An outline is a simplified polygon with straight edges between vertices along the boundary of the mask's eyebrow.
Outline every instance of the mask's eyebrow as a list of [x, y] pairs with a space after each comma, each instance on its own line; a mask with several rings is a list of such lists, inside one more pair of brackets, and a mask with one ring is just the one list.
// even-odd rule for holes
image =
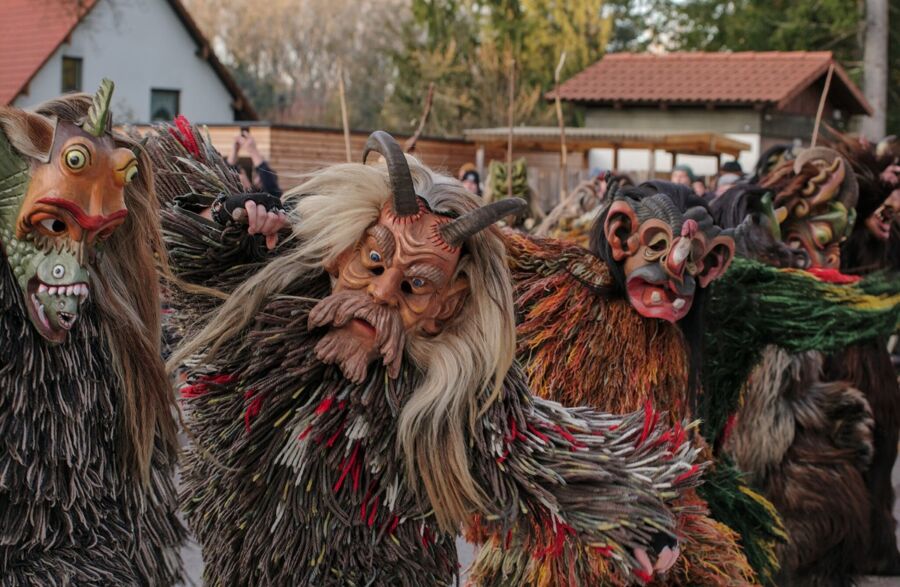
[[380, 224], [376, 224], [367, 230], [368, 235], [372, 237], [376, 242], [385, 262], [391, 263], [395, 250], [395, 242], [394, 237], [390, 230]]
[[426, 263], [417, 263], [405, 271], [406, 278], [410, 278], [419, 277], [427, 280], [436, 286], [440, 287], [444, 285], [449, 277], [439, 268], [433, 265]]

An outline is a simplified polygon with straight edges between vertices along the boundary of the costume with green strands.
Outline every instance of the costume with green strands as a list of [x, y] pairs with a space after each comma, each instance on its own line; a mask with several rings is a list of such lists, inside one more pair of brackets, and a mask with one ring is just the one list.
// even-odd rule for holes
[[[175, 585], [181, 578], [180, 548], [185, 533], [179, 521], [173, 479], [177, 451], [170, 390], [159, 354], [158, 303], [151, 228], [158, 222], [147, 183], [132, 174], [139, 164], [124, 138], [110, 134], [108, 105], [112, 84], [105, 81], [93, 104], [88, 96], [72, 95], [40, 105], [33, 112], [0, 107], [0, 306], [0, 491], [0, 585]], [[128, 204], [129, 222], [116, 227], [117, 209]], [[137, 461], [146, 449], [146, 471]], [[122, 348], [122, 336], [129, 338], [131, 348]], [[144, 446], [136, 433], [147, 433]]]
[[[608, 266], [586, 249], [551, 239], [540, 239], [508, 233], [508, 252], [516, 286], [517, 310], [521, 317], [518, 329], [518, 354], [535, 394], [571, 405], [587, 405], [616, 414], [633, 410], [649, 402], [669, 412], [673, 422], [689, 416], [686, 395], [688, 384], [688, 359], [683, 335], [677, 325], [640, 316], [625, 299], [604, 293], [613, 282]], [[695, 493], [682, 497], [679, 519], [680, 558], [663, 583], [671, 585], [735, 585], [756, 583], [755, 567], [751, 567], [739, 544], [740, 537], [734, 530], [709, 514], [707, 503]], [[777, 518], [762, 504], [753, 511], [764, 528], [769, 528], [773, 539], [780, 534]], [[767, 503], [748, 496], [745, 484], [726, 476], [727, 488], [736, 500], [750, 501], [754, 505]], [[483, 549], [479, 560], [499, 558], [501, 554]], [[603, 578], [603, 584], [615, 584], [622, 580], [612, 573]], [[717, 463], [703, 475], [720, 477], [716, 470], [722, 465]], [[512, 559], [516, 554], [505, 551], [506, 558]]]
[[[885, 327], [896, 323], [896, 300], [865, 293], [864, 287], [828, 284], [800, 271], [779, 269], [737, 257], [725, 276], [713, 284], [707, 306], [702, 392], [698, 414], [703, 420], [701, 427], [706, 438], [718, 448], [742, 441], [740, 455], [745, 459], [748, 451], [761, 455], [779, 444], [782, 436], [788, 443], [771, 464], [803, 462], [805, 474], [838, 474], [841, 484], [831, 483], [832, 495], [842, 503], [843, 511], [834, 510], [832, 520], [850, 536], [862, 532], [853, 514], [864, 507], [858, 471], [869, 455], [866, 446], [868, 412], [864, 401], [856, 391], [822, 383], [812, 374], [798, 376], [813, 367], [805, 351], [831, 348], [878, 333], [871, 319], [881, 320]], [[781, 559], [787, 568], [797, 569], [795, 551], [812, 553], [814, 549], [794, 540], [773, 550], [767, 541], [747, 538], [757, 535], [758, 522], [709, 476], [699, 492], [706, 497], [715, 516], [742, 534], [748, 558], [769, 559], [775, 569]], [[795, 434], [778, 435], [773, 423], [764, 419], [777, 411], [772, 408], [779, 401], [791, 401], [799, 424], [804, 428], [803, 441], [787, 451]], [[815, 499], [790, 509], [780, 501], [788, 492], [781, 484], [779, 489], [769, 488], [765, 491], [785, 512], [794, 528], [817, 523], [817, 515], [801, 515], [795, 510], [814, 505]], [[740, 461], [748, 469], [744, 477], [758, 492], [764, 487], [762, 473], [749, 469], [749, 461]], [[765, 478], [784, 483], [802, 473], [798, 468], [787, 467], [784, 475], [765, 474]], [[798, 375], [794, 389], [805, 389], [801, 398], [783, 394], [792, 372]], [[820, 548], [827, 548], [827, 529], [805, 532], [811, 544], [821, 537]], [[738, 475], [730, 455], [719, 451], [716, 471], [723, 471], [723, 462]], [[733, 435], [729, 424], [741, 405], [743, 393], [744, 412]], [[758, 372], [762, 365], [771, 365], [777, 373]], [[800, 357], [800, 363], [791, 364], [790, 356]], [[794, 430], [795, 415], [787, 416]]]
[[[700, 405], [703, 432], [717, 447], [728, 443], [752, 477], [754, 486], [767, 487], [766, 492], [778, 503], [805, 487], [815, 492], [831, 473], [839, 476], [841, 484], [831, 484], [833, 496], [843, 507], [828, 509], [832, 524], [817, 530], [812, 527], [822, 516], [802, 516], [799, 512], [818, 503], [815, 497], [778, 506], [792, 509], [791, 524], [796, 534], [788, 544], [780, 547], [786, 572], [803, 573], [802, 561], [814, 559], [837, 564], [841, 558], [826, 555], [832, 535], [836, 544], [853, 544], [866, 534], [857, 514], [866, 509], [865, 490], [859, 482], [859, 468], [864, 469], [871, 455], [867, 422], [871, 422], [867, 404], [857, 391], [842, 385], [820, 382], [821, 359], [818, 351], [828, 351], [893, 330], [900, 315], [900, 297], [885, 292], [886, 282], [878, 278], [853, 285], [829, 284], [803, 271], [775, 268], [738, 257], [724, 277], [714, 284], [706, 316], [707, 328], [704, 361], [704, 390]], [[747, 537], [753, 536], [756, 523], [726, 499], [709, 499], [716, 515]], [[744, 392], [747, 411], [729, 439], [728, 427]], [[793, 494], [777, 483], [788, 483], [802, 474], [804, 483], [793, 487]], [[789, 420], [784, 434], [774, 419], [780, 411]], [[710, 483], [699, 489], [706, 496], [717, 487]], [[757, 542], [745, 539], [748, 556]], [[784, 400], [791, 405], [778, 410], [773, 407]], [[787, 468], [783, 474], [774, 474], [782, 462]], [[795, 425], [803, 428], [803, 436], [793, 433]], [[768, 365], [771, 371], [759, 372], [759, 365]], [[789, 389], [804, 390], [798, 398]], [[765, 468], [752, 464], [772, 461]], [[777, 485], [770, 487], [762, 482], [764, 478]], [[766, 460], [767, 450], [778, 456]], [[788, 443], [778, 452], [781, 441]], [[822, 576], [830, 574], [823, 567]]]
[[897, 282], [883, 275], [870, 276], [854, 284], [836, 284], [823, 281], [804, 271], [792, 269], [780, 269], [737, 257], [728, 272], [713, 285], [706, 317], [707, 328], [703, 374], [704, 390], [700, 403], [701, 427], [705, 437], [713, 441], [719, 440], [739, 402], [741, 389], [753, 368], [760, 361], [765, 345], [772, 344], [792, 353], [811, 351], [833, 352], [852, 344], [893, 333], [900, 319], [900, 287]]
[[[757, 316], [764, 316], [766, 337], [755, 343], [738, 340], [719, 348], [721, 340], [710, 341], [727, 377], [747, 378], [729, 383], [732, 387], [711, 392], [708, 399], [726, 405], [708, 416], [715, 427], [728, 418], [718, 446], [733, 459], [749, 483], [774, 502], [790, 538], [776, 552], [780, 565], [776, 584], [807, 585], [844, 585], [863, 572], [862, 562], [869, 555], [870, 497], [864, 477], [872, 461], [872, 411], [865, 395], [844, 381], [825, 378], [822, 351], [799, 348], [790, 338], [814, 335], [807, 348], [829, 348], [830, 341], [821, 339], [822, 333], [839, 338], [844, 328], [856, 326], [849, 318], [844, 326], [840, 309], [835, 316], [819, 306], [835, 302], [807, 289], [821, 285], [849, 298], [855, 294], [845, 286], [857, 280], [839, 273], [840, 244], [851, 228], [858, 186], [844, 159], [831, 149], [817, 148], [800, 152], [795, 161], [780, 164], [756, 185], [742, 185], [728, 191], [711, 205], [722, 226], [736, 226], [736, 247], [741, 255], [775, 267], [811, 267], [805, 283], [788, 282], [770, 269], [773, 279], [757, 274], [752, 276], [763, 284], [759, 296], [743, 300], [743, 286], [758, 287], [751, 282], [739, 284], [733, 292], [735, 298], [720, 302], [730, 315], [749, 315], [747, 333], [758, 334]], [[739, 393], [740, 401], [736, 414], [728, 405]], [[879, 321], [885, 317], [875, 312], [867, 319]], [[857, 335], [871, 336], [864, 324]], [[741, 328], [732, 321], [726, 328]], [[795, 325], [803, 320], [805, 331]], [[749, 371], [742, 361], [753, 365]]]
[[[332, 280], [322, 267], [289, 277], [285, 273], [279, 290], [267, 294], [254, 318], [227, 339], [210, 362], [188, 361], [188, 382], [181, 395], [193, 441], [185, 461], [183, 502], [189, 522], [203, 547], [208, 583], [234, 585], [446, 585], [458, 574], [454, 533], [438, 525], [435, 509], [418, 476], [410, 477], [398, 435], [398, 418], [427, 374], [406, 355], [396, 373], [378, 364], [353, 383], [340, 368], [325, 363], [315, 354], [324, 332], [309, 328], [310, 310], [332, 294]], [[517, 365], [505, 375], [498, 398], [464, 428], [468, 467], [487, 498], [487, 508], [471, 511], [453, 524], [478, 540], [524, 549], [527, 555], [511, 566], [478, 576], [483, 585], [541, 585], [571, 580], [594, 585], [597, 564], [627, 570], [637, 566], [632, 550], [675, 530], [669, 502], [693, 486], [703, 465], [692, 465], [695, 454], [682, 428], [663, 425], [668, 416], [651, 410], [613, 416], [533, 398]], [[172, 267], [179, 281], [240, 294], [239, 285], [303, 244], [296, 238], [284, 242], [273, 252], [265, 252], [260, 238], [235, 225], [220, 226], [187, 209], [214, 201], [214, 196], [240, 193], [236, 179], [196, 129], [181, 119], [176, 127], [161, 127], [146, 146], [157, 165], [157, 188], [168, 205], [162, 214]], [[197, 329], [196, 317], [213, 309], [217, 299], [175, 295], [181, 332], [189, 341]], [[340, 178], [352, 171], [381, 174], [375, 184], [387, 185], [387, 170], [354, 165], [335, 168]], [[450, 463], [447, 454], [428, 455], [437, 463]], [[466, 254], [479, 254], [473, 238]], [[585, 557], [587, 551], [603, 554], [597, 559]], [[416, 164], [415, 173], [434, 173]]]

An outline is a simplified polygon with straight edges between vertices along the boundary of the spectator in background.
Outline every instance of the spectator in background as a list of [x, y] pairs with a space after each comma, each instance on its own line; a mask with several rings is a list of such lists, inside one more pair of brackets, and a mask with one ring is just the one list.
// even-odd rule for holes
[[696, 176], [690, 166], [681, 164], [683, 165], [676, 165], [673, 169], [669, 180], [673, 183], [685, 185], [691, 187], [697, 196], [702, 197], [707, 191], [707, 187], [702, 177]]
[[697, 176], [692, 184], [692, 187], [695, 194], [699, 197], [704, 197], [708, 190], [707, 186], [702, 176]]
[[[277, 173], [270, 167], [265, 159], [261, 154], [248, 128], [244, 128], [234, 140], [233, 150], [226, 160], [228, 164], [238, 172], [243, 186], [247, 190], [256, 189], [277, 197], [281, 197], [282, 191], [279, 186]], [[242, 152], [249, 157], [251, 162], [250, 166], [240, 165]]]
[[673, 183], [680, 184], [691, 187], [697, 179], [693, 172], [692, 168], [690, 166], [681, 164], [683, 165], [676, 165], [673, 169], [669, 180]]
[[463, 185], [469, 192], [479, 196], [482, 195], [480, 180], [480, 176], [473, 166], [464, 165], [461, 171], [459, 178]]
[[716, 185], [715, 194], [717, 198], [730, 188], [744, 179], [744, 174], [741, 165], [737, 160], [727, 162], [722, 165], [720, 173]]

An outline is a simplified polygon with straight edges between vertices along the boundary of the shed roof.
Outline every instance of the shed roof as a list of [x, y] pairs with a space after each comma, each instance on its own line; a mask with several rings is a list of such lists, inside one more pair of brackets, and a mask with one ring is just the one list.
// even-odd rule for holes
[[[713, 156], [723, 154], [739, 157], [740, 152], [752, 148], [749, 144], [719, 134], [706, 132], [696, 133], [661, 133], [649, 131], [627, 131], [597, 128], [584, 128], [578, 127], [565, 129], [567, 149], [581, 151], [594, 148], [629, 149], [648, 149], [663, 150], [676, 153]], [[513, 127], [513, 143], [517, 148], [544, 151], [558, 151], [560, 147], [560, 132], [558, 127]], [[497, 128], [470, 129], [464, 131], [465, 138], [478, 144], [488, 146], [504, 145], [508, 139], [509, 127]]]
[[[590, 104], [744, 105], [772, 105], [779, 110], [826, 75], [830, 65], [835, 65], [834, 76], [829, 94], [831, 100], [850, 114], [871, 114], [871, 108], [862, 93], [829, 51], [811, 52], [798, 51], [786, 52], [771, 51], [767, 52], [677, 52], [661, 54], [641, 53], [611, 53], [562, 84], [559, 91], [561, 100]], [[555, 98], [555, 92], [549, 92], [547, 98]]]

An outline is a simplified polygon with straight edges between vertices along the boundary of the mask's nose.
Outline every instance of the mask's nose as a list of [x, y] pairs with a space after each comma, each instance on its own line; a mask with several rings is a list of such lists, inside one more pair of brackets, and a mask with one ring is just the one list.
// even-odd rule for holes
[[686, 264], [690, 256], [692, 243], [691, 239], [682, 237], [677, 239], [669, 253], [665, 262], [665, 268], [670, 277], [678, 281], [683, 281]]
[[382, 273], [374, 277], [367, 288], [367, 292], [373, 299], [377, 303], [394, 307], [397, 306], [401, 292], [401, 285], [403, 278], [403, 273], [398, 269], [388, 268]]
[[133, 153], [129, 149], [121, 148], [114, 150], [110, 158], [113, 174], [113, 181], [117, 187], [122, 188], [130, 182], [138, 173], [137, 162]]

